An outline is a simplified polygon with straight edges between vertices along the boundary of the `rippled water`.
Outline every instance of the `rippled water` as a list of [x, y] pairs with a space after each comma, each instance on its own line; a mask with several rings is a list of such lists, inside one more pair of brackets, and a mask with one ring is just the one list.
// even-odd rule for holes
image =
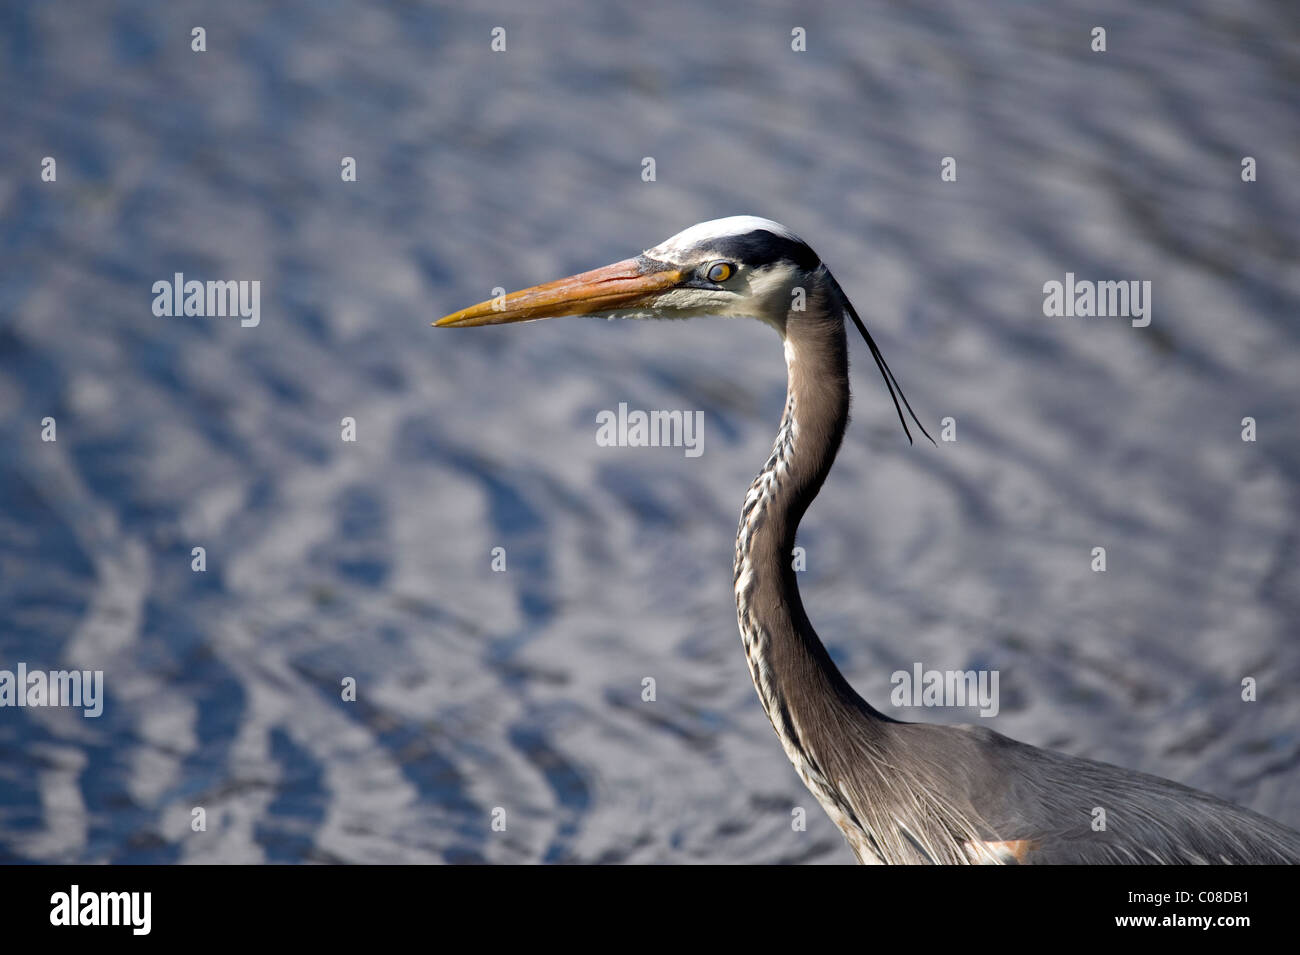
[[[0, 667], [103, 669], [108, 699], [98, 720], [63, 709], [0, 709], [0, 859], [50, 861], [851, 862], [851, 855], [789, 767], [751, 689], [732, 614], [731, 545], [742, 493], [769, 450], [785, 394], [780, 342], [757, 322], [557, 323], [436, 333], [428, 321], [467, 303], [636, 253], [695, 221], [743, 212], [781, 219], [814, 243], [858, 305], [922, 416], [957, 420], [957, 442], [908, 447], [863, 348], [856, 351], [856, 414], [839, 464], [805, 524], [804, 602], [848, 678], [876, 705], [903, 718], [964, 722], [974, 711], [892, 709], [889, 676], [897, 668], [998, 669], [1002, 733], [1178, 779], [1300, 826], [1300, 686], [1297, 401], [1300, 396], [1300, 132], [1297, 15], [1283, 4], [1189, 4], [830, 5], [792, 14], [789, 4], [485, 4], [473, 12], [411, 4], [6, 4], [0, 26]], [[1066, 274], [1153, 282], [1153, 324], [1043, 317], [1042, 285]], [[261, 281], [261, 323], [154, 317], [151, 284], [173, 276]], [[597, 446], [594, 416], [618, 407], [704, 411], [704, 454]], [[1105, 55], [1087, 49], [1092, 26], [1109, 28]], [[957, 158], [958, 182], [939, 182], [940, 157]], [[358, 159], [358, 182], [339, 181], [343, 155]], [[207, 808], [208, 832], [190, 832], [191, 807]], [[57, 184], [38, 180], [45, 155], [57, 157]], [[1259, 181], [1240, 181], [1243, 155], [1257, 157]], [[791, 807], [809, 808], [807, 832], [791, 831]], [[207, 573], [190, 572], [191, 547], [206, 547]], [[1258, 680], [1259, 703], [1240, 702], [1244, 676]], [[1089, 571], [1092, 547], [1107, 548], [1107, 573]], [[194, 25], [207, 28], [207, 53], [189, 50]], [[507, 27], [507, 52], [489, 52], [495, 25]], [[358, 680], [358, 702], [340, 701], [342, 677]], [[1239, 439], [1243, 416], [1258, 420], [1258, 442]], [[807, 28], [807, 53], [789, 49], [795, 25]], [[40, 441], [43, 417], [57, 419], [57, 443]], [[356, 418], [358, 441], [339, 440], [344, 416]], [[490, 571], [492, 548], [506, 548], [507, 572]]]

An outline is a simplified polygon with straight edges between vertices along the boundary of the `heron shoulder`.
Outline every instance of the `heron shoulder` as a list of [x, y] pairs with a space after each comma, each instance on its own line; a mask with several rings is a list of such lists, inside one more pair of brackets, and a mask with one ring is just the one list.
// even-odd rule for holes
[[929, 724], [900, 724], [908, 744], [938, 759], [946, 756], [954, 769], [946, 785], [957, 787], [1004, 849], [1016, 842], [1015, 860], [1022, 863], [1173, 864], [1264, 863], [1300, 862], [1300, 834], [1258, 813], [1168, 779], [1019, 742], [982, 726], [937, 726]]

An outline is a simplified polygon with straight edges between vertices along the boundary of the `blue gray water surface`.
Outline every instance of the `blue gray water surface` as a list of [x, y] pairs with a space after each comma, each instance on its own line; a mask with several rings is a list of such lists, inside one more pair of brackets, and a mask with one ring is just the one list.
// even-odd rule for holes
[[[975, 710], [902, 710], [888, 702], [893, 670], [993, 668], [1000, 674], [999, 732], [1180, 780], [1300, 826], [1300, 450], [1300, 269], [1300, 27], [1290, 4], [1113, 2], [1081, 4], [485, 3], [13, 3], [0, 12], [0, 666], [103, 669], [108, 699], [98, 720], [64, 709], [0, 709], [0, 859], [75, 862], [850, 862], [852, 856], [788, 765], [751, 688], [732, 613], [731, 546], [743, 491], [768, 452], [785, 397], [781, 342], [758, 322], [614, 323], [578, 319], [468, 331], [430, 330], [433, 318], [490, 296], [632, 255], [696, 221], [743, 212], [780, 219], [813, 243], [852, 296], [930, 430], [952, 416], [958, 440], [908, 447], [865, 349], [855, 345], [855, 416], [836, 470], [804, 524], [804, 601], [834, 656], [859, 691], [894, 717], [978, 721]], [[1152, 282], [1152, 324], [1044, 316], [1042, 286], [1066, 275]], [[153, 316], [151, 285], [174, 275], [261, 281], [261, 322]], [[596, 413], [628, 407], [704, 411], [704, 453], [598, 446]], [[43, 156], [57, 157], [57, 183], [39, 181]], [[358, 182], [341, 182], [340, 157], [357, 159]], [[941, 157], [957, 159], [957, 183], [940, 182]], [[1258, 182], [1241, 182], [1242, 156], [1257, 158]], [[190, 51], [192, 27], [206, 27], [208, 52]], [[1108, 28], [1105, 54], [1088, 49], [1096, 25]], [[790, 50], [793, 27], [807, 29], [807, 53]], [[1257, 680], [1259, 702], [1241, 702], [1243, 678]], [[192, 547], [206, 548], [207, 572], [191, 572]], [[193, 807], [207, 809], [207, 832], [190, 831]], [[494, 26], [506, 27], [506, 52], [489, 50]], [[339, 699], [344, 676], [358, 682], [356, 703]], [[355, 418], [358, 441], [340, 441], [342, 418]], [[1245, 416], [1257, 420], [1258, 442], [1240, 440]], [[45, 416], [57, 419], [57, 442], [40, 440]]]

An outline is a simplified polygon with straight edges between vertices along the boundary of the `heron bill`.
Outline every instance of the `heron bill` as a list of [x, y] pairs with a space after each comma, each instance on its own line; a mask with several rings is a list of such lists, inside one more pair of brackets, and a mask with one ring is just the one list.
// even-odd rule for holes
[[522, 290], [482, 302], [444, 317], [432, 324], [437, 327], [468, 327], [529, 321], [547, 318], [596, 313], [638, 306], [647, 297], [679, 284], [686, 276], [685, 272], [675, 269], [654, 268], [657, 264], [643, 256], [620, 261], [607, 266]]

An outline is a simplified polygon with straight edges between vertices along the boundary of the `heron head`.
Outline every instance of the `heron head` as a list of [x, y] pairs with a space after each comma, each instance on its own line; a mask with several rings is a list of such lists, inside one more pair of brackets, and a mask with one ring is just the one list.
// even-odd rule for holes
[[[804, 241], [778, 222], [753, 216], [737, 216], [698, 223], [637, 256], [604, 267], [488, 300], [439, 319], [434, 326], [453, 327], [504, 324], [575, 315], [615, 318], [688, 318], [707, 315], [756, 318], [773, 326], [786, 338], [791, 315], [801, 313], [813, 320], [851, 320], [863, 336], [884, 379], [909, 442], [912, 436], [902, 412], [904, 406], [928, 439], [929, 434], [917, 418], [861, 318], [818, 257]], [[811, 300], [815, 292], [830, 296], [815, 307]]]
[[440, 327], [504, 324], [573, 315], [613, 318], [689, 318], [704, 315], [757, 318], [783, 330], [798, 288], [810, 295], [809, 283], [822, 264], [810, 247], [787, 228], [771, 220], [750, 216], [736, 216], [696, 224], [637, 256], [604, 267], [498, 297], [449, 315], [433, 323]]

